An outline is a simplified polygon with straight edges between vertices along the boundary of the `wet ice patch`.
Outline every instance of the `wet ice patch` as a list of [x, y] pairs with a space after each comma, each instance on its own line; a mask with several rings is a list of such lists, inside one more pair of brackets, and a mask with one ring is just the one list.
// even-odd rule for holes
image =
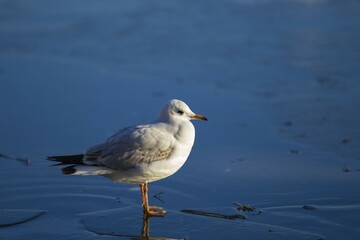
[[[245, 220], [231, 220], [215, 217], [205, 217], [198, 214], [191, 214], [183, 213], [178, 211], [170, 210], [164, 218], [144, 218], [139, 208], [130, 208], [113, 209], [102, 211], [92, 212], [78, 215], [86, 230], [99, 235], [114, 236], [126, 239], [130, 238], [163, 239], [219, 239], [219, 231], [222, 239], [281, 239], [315, 239], [313, 240], [325, 239], [321, 235], [289, 228], [274, 225], [259, 223]], [[216, 209], [211, 210], [216, 212]]]

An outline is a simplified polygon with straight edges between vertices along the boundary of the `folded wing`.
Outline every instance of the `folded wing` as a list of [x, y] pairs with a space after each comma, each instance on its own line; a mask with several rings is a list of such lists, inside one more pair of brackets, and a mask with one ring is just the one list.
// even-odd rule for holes
[[173, 153], [174, 149], [173, 149], [175, 138], [160, 128], [155, 128], [150, 125], [142, 125], [138, 126], [134, 126], [123, 129], [119, 131], [108, 139], [105, 143], [94, 146], [87, 150], [84, 157], [83, 163], [89, 165], [102, 165], [113, 169], [124, 170], [135, 167], [140, 164], [148, 164], [155, 161], [166, 159]]

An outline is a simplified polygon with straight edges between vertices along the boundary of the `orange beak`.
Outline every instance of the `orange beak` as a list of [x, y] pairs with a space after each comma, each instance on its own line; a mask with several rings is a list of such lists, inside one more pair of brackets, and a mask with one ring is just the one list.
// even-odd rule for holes
[[202, 115], [198, 114], [194, 114], [196, 115], [191, 116], [191, 119], [196, 120], [201, 120], [208, 121], [208, 119]]

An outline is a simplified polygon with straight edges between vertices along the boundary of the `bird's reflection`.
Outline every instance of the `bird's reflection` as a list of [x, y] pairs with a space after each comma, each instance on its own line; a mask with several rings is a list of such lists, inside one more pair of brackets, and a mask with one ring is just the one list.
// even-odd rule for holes
[[145, 239], [150, 239], [150, 216], [146, 215], [148, 214], [143, 214], [143, 223], [141, 233], [142, 238]]
[[160, 237], [151, 237], [150, 234], [150, 222], [151, 216], [147, 215], [148, 214], [143, 214], [143, 222], [141, 232], [141, 238], [130, 238], [136, 240], [140, 239], [145, 240], [156, 240], [154, 239], [161, 240], [175, 240], [174, 238]]
[[[150, 220], [152, 217], [146, 214], [142, 214], [142, 221], [141, 234], [140, 236], [135, 234], [125, 234], [120, 232], [114, 231], [91, 231], [99, 235], [106, 236], [117, 236], [123, 238], [127, 238], [133, 240], [175, 240], [179, 239], [179, 238], [158, 237], [150, 236]], [[180, 239], [186, 239], [184, 238], [180, 238]]]

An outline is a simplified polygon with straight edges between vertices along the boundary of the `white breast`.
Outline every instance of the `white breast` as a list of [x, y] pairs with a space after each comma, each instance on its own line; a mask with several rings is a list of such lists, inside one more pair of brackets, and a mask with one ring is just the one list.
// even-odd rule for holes
[[156, 181], [167, 177], [172, 175], [180, 169], [186, 161], [191, 151], [194, 142], [195, 136], [195, 129], [191, 122], [186, 122], [189, 124], [183, 124], [174, 132], [174, 136], [176, 140], [174, 142], [173, 151], [168, 158], [163, 160], [155, 161], [149, 164], [139, 164], [136, 168], [132, 169], [128, 169], [125, 171], [117, 171], [107, 176], [114, 181], [117, 182], [140, 183]]

